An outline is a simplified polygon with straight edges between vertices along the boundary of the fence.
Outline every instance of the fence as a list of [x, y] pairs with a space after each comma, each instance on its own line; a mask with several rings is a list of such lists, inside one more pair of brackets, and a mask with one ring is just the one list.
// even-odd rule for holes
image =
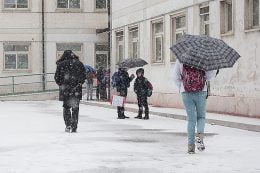
[[58, 86], [56, 84], [54, 80], [54, 73], [47, 73], [43, 74], [39, 74], [23, 75], [12, 76], [0, 77], [0, 94], [1, 96], [6, 95], [20, 94], [27, 93], [32, 93], [41, 92], [54, 91], [58, 90]]

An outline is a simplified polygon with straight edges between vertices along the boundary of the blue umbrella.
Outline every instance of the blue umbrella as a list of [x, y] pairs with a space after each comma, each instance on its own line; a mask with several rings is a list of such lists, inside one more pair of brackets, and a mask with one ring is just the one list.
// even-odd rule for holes
[[96, 73], [96, 69], [89, 65], [85, 64], [84, 66], [86, 70], [87, 73]]

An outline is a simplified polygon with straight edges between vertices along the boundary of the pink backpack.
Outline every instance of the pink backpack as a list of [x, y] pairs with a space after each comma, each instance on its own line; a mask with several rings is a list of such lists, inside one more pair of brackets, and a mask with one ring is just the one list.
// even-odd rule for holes
[[206, 80], [205, 77], [205, 71], [183, 64], [183, 68], [182, 77], [184, 88], [186, 92], [195, 92], [202, 91], [204, 88]]

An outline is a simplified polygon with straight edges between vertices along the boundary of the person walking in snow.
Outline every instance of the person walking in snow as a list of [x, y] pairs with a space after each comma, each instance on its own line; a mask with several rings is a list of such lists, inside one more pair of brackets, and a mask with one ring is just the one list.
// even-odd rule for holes
[[87, 72], [86, 75], [86, 81], [87, 95], [87, 100], [93, 100], [93, 86], [95, 74], [94, 72]]
[[[117, 81], [115, 85], [114, 86], [116, 89], [118, 95], [123, 97], [127, 97], [127, 91], [130, 86], [130, 82], [135, 78], [135, 75], [133, 73], [130, 77], [127, 71], [127, 68], [121, 67], [120, 67], [117, 72], [114, 73], [116, 74], [112, 76], [116, 76], [117, 79], [115, 80]], [[117, 106], [118, 119], [122, 119], [129, 118], [128, 116], [125, 116], [124, 109], [124, 107]]]
[[144, 119], [147, 120], [149, 119], [149, 111], [147, 99], [148, 96], [149, 82], [144, 76], [144, 70], [143, 68], [139, 68], [136, 72], [137, 78], [135, 79], [134, 86], [134, 91], [137, 95], [138, 105], [139, 109], [138, 114], [139, 115], [134, 118], [141, 119], [142, 119], [143, 107], [145, 108], [145, 114]]
[[82, 98], [82, 85], [85, 81], [86, 77], [85, 70], [83, 63], [79, 61], [79, 58], [70, 50], [65, 50], [61, 58], [56, 62], [57, 66], [57, 67], [54, 78], [58, 86], [59, 84], [59, 100], [64, 102], [63, 103], [63, 115], [66, 127], [65, 130], [67, 132], [76, 132], [77, 130], [79, 110], [79, 103]]
[[185, 107], [188, 119], [188, 128], [187, 126], [188, 134], [188, 153], [192, 154], [195, 153], [195, 129], [197, 123], [197, 129], [196, 142], [198, 150], [202, 151], [206, 148], [203, 141], [205, 124], [206, 107], [207, 87], [206, 81], [210, 80], [214, 77], [215, 73], [214, 71], [208, 71], [206, 72], [184, 64], [180, 63], [178, 59], [177, 60], [173, 70], [173, 79], [176, 85], [181, 93], [183, 102]]

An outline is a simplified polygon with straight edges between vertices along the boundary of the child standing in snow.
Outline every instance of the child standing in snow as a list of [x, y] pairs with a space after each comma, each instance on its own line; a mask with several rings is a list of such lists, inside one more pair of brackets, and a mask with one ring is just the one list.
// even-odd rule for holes
[[138, 114], [139, 115], [134, 118], [142, 119], [143, 107], [145, 108], [145, 115], [144, 119], [147, 120], [149, 119], [149, 109], [147, 100], [149, 87], [149, 82], [144, 76], [144, 70], [143, 68], [139, 68], [136, 72], [137, 77], [134, 84], [134, 91], [137, 95], [138, 105], [139, 109]]

